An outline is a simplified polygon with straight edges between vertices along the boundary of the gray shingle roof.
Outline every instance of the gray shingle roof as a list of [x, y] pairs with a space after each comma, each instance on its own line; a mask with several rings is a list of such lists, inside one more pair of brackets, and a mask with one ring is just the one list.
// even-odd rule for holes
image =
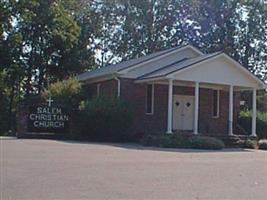
[[97, 69], [92, 71], [88, 71], [78, 75], [78, 79], [81, 81], [84, 81], [88, 79], [101, 77], [104, 76], [113, 74], [122, 70], [142, 63], [157, 57], [168, 53], [186, 46], [187, 45], [183, 45], [181, 46], [175, 47], [157, 52], [138, 58], [122, 62], [117, 64], [111, 65]]

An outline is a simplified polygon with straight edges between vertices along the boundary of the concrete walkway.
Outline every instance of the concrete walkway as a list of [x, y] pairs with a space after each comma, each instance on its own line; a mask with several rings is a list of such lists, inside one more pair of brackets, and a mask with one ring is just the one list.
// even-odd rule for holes
[[254, 200], [267, 200], [267, 151], [237, 150], [214, 151], [172, 150], [145, 148], [133, 145], [95, 144], [66, 141], [9, 139], [0, 139], [1, 162], [0, 169], [0, 179], [1, 200], [9, 200], [25, 199], [29, 200], [78, 199], [90, 200], [107, 199], [176, 199], [185, 200], [189, 199], [218, 200], [226, 199], [241, 200], [249, 199]]

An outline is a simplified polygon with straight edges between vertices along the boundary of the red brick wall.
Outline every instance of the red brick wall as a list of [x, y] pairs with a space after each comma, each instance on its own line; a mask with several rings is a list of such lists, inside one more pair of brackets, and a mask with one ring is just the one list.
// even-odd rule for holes
[[83, 89], [85, 94], [88, 99], [92, 98], [92, 97], [96, 96], [97, 93], [96, 84], [86, 84], [82, 86], [82, 90]]
[[83, 88], [88, 97], [89, 98], [93, 97], [97, 95], [97, 84], [100, 84], [100, 94], [98, 95], [103, 96], [112, 97], [117, 96], [117, 80], [113, 80], [104, 81], [96, 83], [91, 84], [87, 84], [83, 86]]
[[224, 91], [220, 91], [219, 112], [219, 118], [213, 118], [212, 115], [212, 90], [208, 89], [200, 89], [200, 99], [199, 104], [200, 102], [199, 111], [199, 131], [204, 133], [221, 134], [226, 134], [228, 129], [228, 93]]
[[121, 98], [122, 98], [131, 102], [134, 108], [134, 127], [135, 132], [161, 132], [166, 130], [167, 122], [167, 113], [166, 106], [168, 101], [167, 97], [167, 93], [166, 86], [162, 85], [155, 85], [154, 92], [155, 97], [160, 97], [158, 98], [154, 98], [154, 111], [153, 115], [145, 114], [146, 91], [146, 84], [134, 84], [131, 80], [123, 79], [121, 81]]
[[101, 84], [100, 87], [100, 95], [103, 96], [112, 97], [116, 97], [117, 95], [117, 80], [113, 80], [115, 79], [112, 80], [106, 81], [99, 83]]
[[[220, 134], [226, 134], [228, 133], [228, 129], [229, 123], [228, 125], [229, 107], [229, 92], [227, 91], [220, 90], [220, 99], [219, 103], [220, 108], [219, 113], [219, 118], [213, 118], [212, 115], [212, 90], [208, 89], [201, 89], [200, 92], [199, 123], [199, 131], [203, 133]], [[235, 128], [240, 109], [240, 93], [235, 91], [234, 96], [234, 126], [234, 130], [235, 132]]]
[[[234, 92], [234, 111], [233, 109], [234, 115], [233, 130], [234, 133], [239, 134], [240, 134], [239, 129], [237, 129], [237, 122], [239, 115], [240, 111], [240, 107], [241, 93], [239, 92]], [[240, 133], [243, 134], [243, 132]]]
[[[146, 88], [146, 84], [139, 84], [133, 83], [133, 81], [129, 79], [121, 79], [121, 98], [131, 102], [134, 108], [134, 124], [133, 128], [135, 132], [165, 132], [167, 127], [167, 118], [168, 96], [168, 85], [154, 85], [154, 111], [153, 115], [145, 114]], [[228, 116], [229, 94], [227, 91], [220, 91], [220, 114], [219, 118], [212, 118], [212, 89], [206, 89], [200, 88], [199, 123], [199, 133], [224, 134], [228, 134]], [[109, 81], [101, 82], [101, 86], [100, 93], [102, 95], [112, 96], [117, 95], [117, 82], [118, 81], [114, 80]], [[174, 86], [173, 94], [186, 95], [194, 95], [194, 87], [182, 87]], [[239, 104], [240, 94], [235, 92], [234, 97], [235, 104], [234, 111], [234, 126], [236, 123], [237, 118], [239, 111]], [[96, 84], [92, 84], [90, 87], [96, 88]]]

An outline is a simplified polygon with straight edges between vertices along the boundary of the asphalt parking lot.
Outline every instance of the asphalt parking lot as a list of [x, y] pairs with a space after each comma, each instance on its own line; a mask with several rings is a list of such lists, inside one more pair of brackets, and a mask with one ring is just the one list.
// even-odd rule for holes
[[1, 162], [0, 169], [0, 180], [1, 200], [15, 200], [20, 199], [35, 200], [88, 199], [146, 199], [179, 199], [183, 200], [192, 199], [205, 199], [219, 200], [224, 199], [243, 200], [248, 199], [267, 200], [267, 151], [253, 150], [230, 149], [219, 151], [172, 150], [145, 148], [136, 145], [114, 144], [100, 144], [66, 141], [19, 139], [0, 139]]

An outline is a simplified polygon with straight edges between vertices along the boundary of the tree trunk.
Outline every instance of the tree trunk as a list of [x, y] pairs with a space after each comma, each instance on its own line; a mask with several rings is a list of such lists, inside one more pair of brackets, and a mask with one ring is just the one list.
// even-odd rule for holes
[[15, 93], [15, 80], [13, 80], [13, 81], [10, 97], [8, 111], [8, 128], [9, 130], [13, 130], [14, 126], [12, 126], [13, 122], [13, 115], [12, 111], [13, 109], [13, 105]]
[[40, 68], [40, 72], [39, 77], [37, 89], [38, 94], [42, 94], [41, 93], [43, 89], [44, 83], [44, 74], [45, 76], [44, 69], [42, 68]]

